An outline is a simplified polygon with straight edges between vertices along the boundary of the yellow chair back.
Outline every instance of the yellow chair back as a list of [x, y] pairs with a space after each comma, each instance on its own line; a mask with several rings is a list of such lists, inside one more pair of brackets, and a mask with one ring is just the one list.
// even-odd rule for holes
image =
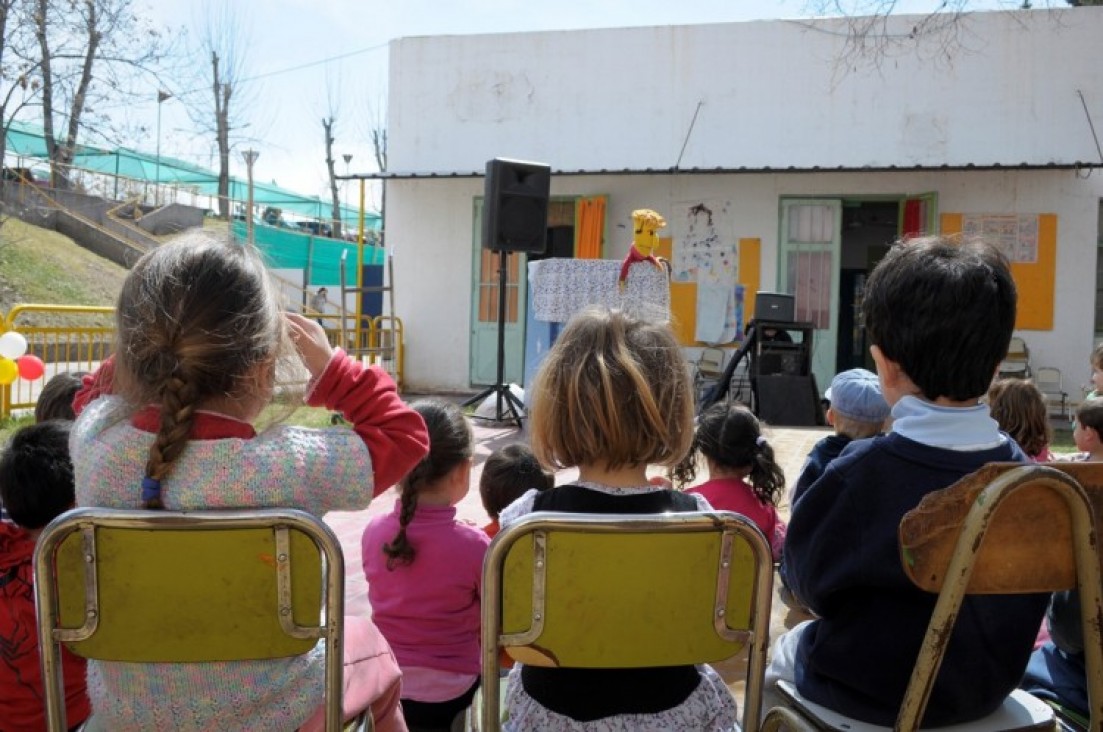
[[[730, 512], [678, 513], [655, 515], [604, 515], [537, 512], [502, 530], [489, 549], [484, 569], [483, 628], [483, 678], [497, 678], [498, 647], [525, 664], [574, 668], [630, 668], [708, 663], [728, 659], [750, 646], [744, 729], [756, 729], [768, 635], [773, 574], [769, 544], [748, 519]], [[485, 684], [483, 726], [497, 730], [497, 689], [495, 684]]]
[[35, 564], [40, 645], [51, 729], [64, 729], [58, 641], [78, 655], [97, 660], [150, 663], [230, 661], [286, 657], [309, 652], [323, 637], [326, 641], [327, 718], [335, 701], [336, 723], [340, 723], [344, 568], [340, 544], [321, 520], [294, 509], [189, 512], [137, 511], [79, 508], [62, 515], [44, 530], [36, 547]]

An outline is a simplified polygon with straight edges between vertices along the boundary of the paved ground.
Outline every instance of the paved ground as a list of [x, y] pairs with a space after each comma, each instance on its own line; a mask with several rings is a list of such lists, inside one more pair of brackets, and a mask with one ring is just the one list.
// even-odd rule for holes
[[[371, 517], [391, 510], [397, 493], [392, 489], [378, 497], [367, 510], [355, 512], [334, 512], [325, 517], [341, 541], [346, 557], [348, 612], [371, 614], [366, 594], [367, 588], [360, 561], [360, 536], [364, 526]], [[477, 445], [472, 483], [474, 488], [458, 507], [458, 515], [481, 526], [487, 522], [487, 515], [480, 502], [477, 487], [483, 463], [490, 453], [501, 446], [527, 438], [514, 427], [475, 422]], [[805, 457], [815, 442], [828, 433], [825, 429], [772, 428], [767, 434], [789, 481], [795, 481]], [[716, 667], [738, 698], [742, 701], [746, 656], [740, 656]], [[791, 611], [777, 599], [776, 587], [770, 628], [772, 638], [809, 616]], [[572, 471], [561, 471], [557, 476], [557, 483], [569, 482], [577, 474]], [[783, 514], [788, 515], [788, 505], [782, 507]]]

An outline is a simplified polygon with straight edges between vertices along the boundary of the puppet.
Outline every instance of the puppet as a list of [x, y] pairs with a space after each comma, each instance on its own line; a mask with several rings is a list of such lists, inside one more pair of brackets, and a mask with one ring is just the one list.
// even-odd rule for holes
[[622, 264], [618, 281], [618, 289], [624, 291], [627, 276], [631, 265], [637, 262], [648, 261], [661, 270], [665, 270], [664, 262], [653, 254], [660, 243], [656, 232], [666, 226], [666, 221], [661, 215], [651, 209], [639, 209], [632, 212], [634, 236], [632, 245]]

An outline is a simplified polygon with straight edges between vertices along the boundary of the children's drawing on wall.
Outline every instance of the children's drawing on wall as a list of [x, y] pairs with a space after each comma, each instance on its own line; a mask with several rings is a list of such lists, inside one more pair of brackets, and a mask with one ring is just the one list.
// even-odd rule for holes
[[698, 267], [709, 267], [712, 259], [711, 254], [722, 246], [732, 247], [734, 227], [730, 218], [731, 202], [712, 200], [675, 204], [672, 220], [673, 238], [673, 265], [672, 280], [683, 282], [696, 282]]
[[962, 234], [966, 236], [981, 236], [997, 245], [1010, 261], [1016, 263], [1037, 263], [1038, 218], [1036, 214], [1027, 215], [981, 214], [964, 214], [962, 221]]
[[738, 250], [734, 233], [730, 201], [707, 200], [676, 204], [673, 218], [673, 269], [672, 280], [697, 284], [696, 323], [695, 337], [699, 342], [714, 343], [728, 343], [737, 339], [742, 332], [742, 299], [737, 296], [738, 270]]

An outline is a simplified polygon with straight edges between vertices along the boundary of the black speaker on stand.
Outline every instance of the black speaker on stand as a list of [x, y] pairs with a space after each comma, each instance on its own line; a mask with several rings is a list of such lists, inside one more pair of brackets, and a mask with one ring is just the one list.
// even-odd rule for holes
[[463, 403], [464, 407], [478, 404], [491, 395], [496, 395], [495, 421], [504, 422], [507, 410], [520, 429], [524, 406], [511, 391], [505, 381], [505, 321], [508, 257], [512, 252], [544, 253], [546, 245], [548, 205], [550, 192], [550, 166], [538, 163], [498, 158], [487, 161], [486, 170], [483, 221], [483, 247], [499, 254], [497, 370], [496, 383]]

